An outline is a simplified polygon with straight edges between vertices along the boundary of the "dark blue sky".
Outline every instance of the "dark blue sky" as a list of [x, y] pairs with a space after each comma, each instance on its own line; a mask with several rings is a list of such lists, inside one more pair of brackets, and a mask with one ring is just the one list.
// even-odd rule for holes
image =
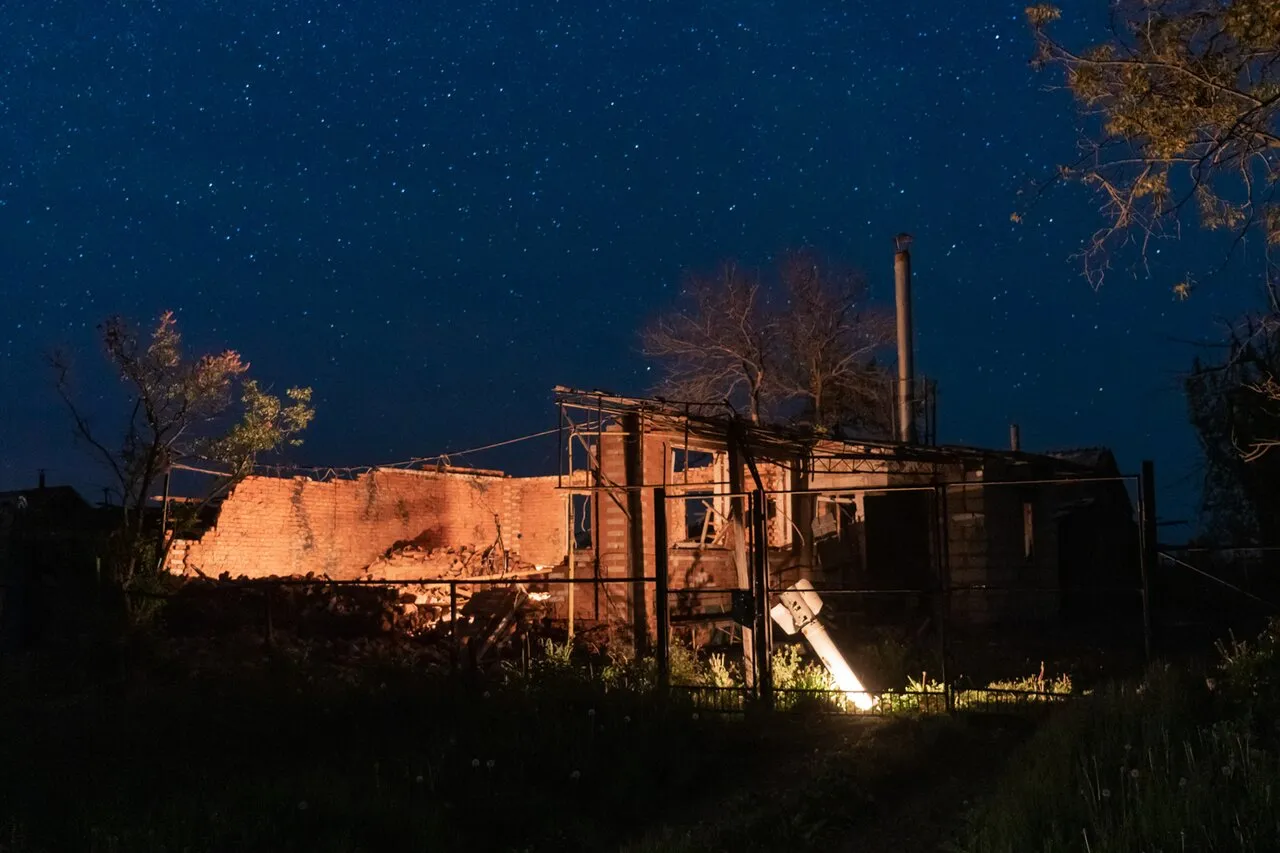
[[[1107, 444], [1131, 470], [1146, 456], [1157, 460], [1164, 517], [1184, 517], [1191, 507], [1198, 459], [1177, 382], [1193, 351], [1176, 340], [1213, 334], [1213, 320], [1251, 306], [1244, 265], [1220, 274], [1221, 243], [1192, 233], [1159, 248], [1148, 279], [1119, 270], [1095, 293], [1069, 256], [1098, 223], [1085, 191], [1058, 192], [1015, 225], [1016, 190], [1072, 156], [1078, 127], [1069, 98], [1027, 67], [1032, 44], [1019, 3], [708, 2], [623, 0], [609, 2], [368, 0], [361, 2], [13, 0], [0, 21], [0, 489], [30, 484], [41, 466], [55, 482], [105, 483], [75, 446], [41, 358], [55, 345], [80, 351], [83, 398], [96, 410], [117, 391], [98, 369], [93, 325], [115, 311], [145, 320], [173, 307], [193, 348], [237, 347], [268, 382], [313, 384], [319, 413], [296, 462], [345, 465], [390, 461], [488, 443], [555, 426], [550, 390], [557, 383], [642, 392], [651, 381], [637, 352], [636, 328], [671, 301], [684, 268], [705, 269], [730, 256], [764, 264], [775, 251], [808, 244], [868, 271], [876, 297], [892, 299], [891, 235], [914, 233], [919, 369], [939, 379], [941, 440], [1004, 446], [1010, 419], [1020, 422], [1028, 450]], [[519, 469], [554, 471], [553, 444], [541, 443], [527, 460], [499, 459]], [[1170, 287], [1190, 271], [1199, 284], [1190, 301], [1176, 302]], [[1085, 38], [1095, 21], [1063, 21], [1065, 38]]]

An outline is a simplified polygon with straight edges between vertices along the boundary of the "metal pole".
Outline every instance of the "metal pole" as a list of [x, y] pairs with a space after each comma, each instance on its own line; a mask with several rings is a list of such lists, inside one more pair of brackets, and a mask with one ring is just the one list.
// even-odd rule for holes
[[937, 520], [937, 580], [939, 588], [939, 603], [938, 628], [941, 675], [944, 691], [945, 710], [950, 714], [954, 709], [954, 699], [949, 679], [949, 665], [948, 625], [950, 614], [949, 518], [946, 486], [941, 484], [935, 494], [935, 513]]
[[658, 685], [660, 698], [667, 698], [670, 686], [670, 663], [669, 568], [666, 488], [657, 487], [654, 494], [655, 594], [655, 611], [657, 634]]
[[[625, 495], [627, 526], [627, 565], [631, 576], [642, 578], [646, 576], [643, 521], [643, 497], [639, 488], [644, 482], [643, 452], [644, 444], [644, 426], [639, 414], [633, 412], [622, 416], [624, 433], [622, 437], [625, 477], [628, 488]], [[635, 654], [638, 659], [649, 654], [649, 642], [645, 584], [642, 580], [632, 586], [630, 592], [630, 603]]]
[[[597, 625], [600, 620], [601, 562], [601, 539], [602, 531], [601, 520], [600, 497], [604, 492], [593, 492], [590, 499], [591, 514], [592, 560], [592, 583], [593, 601], [592, 617]], [[597, 465], [595, 476], [597, 483], [600, 478], [599, 459]], [[597, 443], [597, 454], [600, 447]]]
[[169, 507], [171, 491], [172, 467], [166, 470], [164, 481], [163, 503], [162, 510], [162, 542], [164, 533], [167, 528], [169, 517]]
[[937, 445], [937, 384], [935, 379], [930, 385], [929, 409], [930, 411], [930, 445]]
[[768, 636], [769, 620], [767, 509], [766, 499], [763, 490], [757, 489], [752, 492], [752, 512], [753, 548], [752, 553], [755, 614], [755, 633], [754, 638], [758, 696], [763, 709], [772, 710], [774, 703], [769, 642]]
[[[745, 511], [742, 451], [731, 433], [728, 442], [727, 458], [730, 494], [729, 501], [730, 526], [732, 537], [732, 556], [735, 572], [735, 582], [739, 590], [749, 593], [752, 587], [752, 574], [747, 545], [747, 529], [744, 519]], [[743, 624], [741, 632], [744, 684], [749, 689], [755, 688], [757, 670], [755, 648], [752, 629]]]
[[268, 585], [264, 591], [264, 606], [265, 614], [264, 637], [264, 644], [270, 647], [273, 643], [273, 621], [272, 598], [272, 587]]
[[1158, 557], [1158, 550], [1154, 463], [1150, 460], [1143, 460], [1141, 468], [1139, 504], [1141, 589], [1144, 649], [1146, 660], [1150, 663], [1153, 653], [1153, 634], [1150, 601], [1150, 580], [1156, 569]]
[[914, 400], [913, 330], [911, 296], [911, 282], [910, 235], [900, 234], [895, 239], [895, 252], [894, 263], [897, 331], [898, 385], [898, 439], [905, 443], [913, 443], [917, 440], [915, 419], [913, 410]]
[[163, 481], [162, 513], [161, 524], [157, 533], [155, 558], [157, 562], [154, 567], [157, 572], [163, 573], [165, 569], [165, 562], [167, 557], [166, 548], [168, 537], [169, 510], [171, 491], [172, 466], [165, 470]]
[[[567, 545], [567, 577], [571, 581], [575, 578], [576, 524], [576, 514], [574, 506], [574, 495], [570, 493], [567, 497], [568, 512]], [[569, 583], [567, 594], [567, 639], [572, 642], [574, 634], [575, 584]]]

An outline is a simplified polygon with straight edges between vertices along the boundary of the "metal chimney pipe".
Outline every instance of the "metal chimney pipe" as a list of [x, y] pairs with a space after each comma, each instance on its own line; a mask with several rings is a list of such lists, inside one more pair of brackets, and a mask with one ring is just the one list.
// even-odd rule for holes
[[42, 468], [38, 470], [38, 489], [46, 489], [46, 470]]
[[1010, 432], [1010, 449], [1015, 452], [1021, 451], [1020, 432], [1019, 424], [1011, 423], [1009, 428]]
[[914, 405], [913, 328], [911, 310], [911, 271], [909, 250], [912, 240], [910, 234], [902, 233], [895, 237], [895, 254], [894, 261], [897, 331], [898, 388], [897, 413], [898, 439], [905, 443], [913, 443], [917, 441]]

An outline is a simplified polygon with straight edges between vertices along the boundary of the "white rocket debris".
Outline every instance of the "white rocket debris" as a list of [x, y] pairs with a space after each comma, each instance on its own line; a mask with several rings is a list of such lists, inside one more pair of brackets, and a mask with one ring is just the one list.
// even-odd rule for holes
[[865, 689], [848, 665], [817, 616], [823, 605], [822, 600], [808, 580], [802, 578], [780, 595], [781, 602], [773, 607], [769, 613], [788, 635], [799, 632], [804, 636], [834, 680], [837, 686], [859, 710], [871, 710], [875, 705], [875, 700]]

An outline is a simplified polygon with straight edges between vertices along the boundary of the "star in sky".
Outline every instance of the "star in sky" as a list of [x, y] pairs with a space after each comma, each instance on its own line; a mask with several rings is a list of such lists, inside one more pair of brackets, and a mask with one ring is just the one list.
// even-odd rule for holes
[[[1190, 507], [1195, 448], [1176, 380], [1194, 353], [1174, 340], [1208, 335], [1213, 315], [1232, 315], [1248, 304], [1232, 281], [1205, 279], [1191, 300], [1176, 302], [1160, 278], [1213, 267], [1217, 247], [1190, 239], [1161, 246], [1148, 281], [1121, 275], [1094, 293], [1069, 256], [1097, 224], [1093, 202], [1081, 192], [1056, 192], [1016, 223], [1017, 191], [1072, 155], [1078, 125], [1069, 98], [1027, 67], [1032, 46], [1019, 3], [874, 5], [765, 2], [438, 3], [199, 0], [181, 4], [19, 0], [6, 9], [0, 81], [0, 365], [4, 446], [0, 488], [27, 485], [41, 466], [56, 480], [92, 482], [52, 392], [41, 354], [58, 344], [80, 351], [81, 391], [106, 416], [112, 382], [94, 362], [93, 325], [114, 311], [145, 320], [173, 307], [193, 347], [237, 347], [269, 383], [314, 385], [318, 414], [297, 462], [358, 464], [422, 456], [553, 426], [550, 388], [557, 383], [643, 392], [652, 378], [638, 352], [637, 328], [671, 302], [684, 269], [706, 269], [729, 257], [765, 265], [774, 252], [807, 244], [869, 272], [874, 297], [892, 299], [891, 235], [914, 233], [918, 366], [940, 382], [939, 427], [943, 441], [1003, 446], [1009, 420], [1020, 421], [1027, 449], [1108, 444], [1128, 470], [1153, 456], [1171, 501]], [[554, 447], [497, 459], [519, 474], [555, 470]], [[1067, 37], [1102, 35], [1102, 4]]]

